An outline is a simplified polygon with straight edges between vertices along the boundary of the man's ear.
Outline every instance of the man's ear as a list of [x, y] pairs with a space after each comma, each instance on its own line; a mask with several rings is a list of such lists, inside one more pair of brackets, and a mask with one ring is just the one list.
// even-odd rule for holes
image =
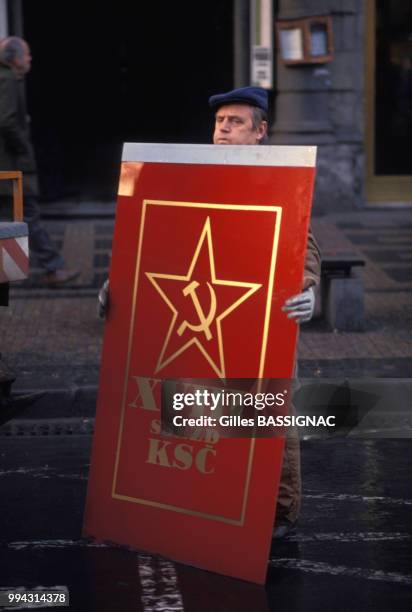
[[261, 122], [257, 129], [257, 136], [258, 142], [262, 142], [261, 141], [265, 136], [267, 132], [268, 126], [268, 122], [266, 121], [261, 121]]

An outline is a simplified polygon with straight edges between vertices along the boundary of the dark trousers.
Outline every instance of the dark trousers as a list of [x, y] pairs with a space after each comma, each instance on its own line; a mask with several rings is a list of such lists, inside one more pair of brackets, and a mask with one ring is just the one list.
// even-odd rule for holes
[[299, 515], [301, 503], [301, 480], [300, 457], [300, 442], [297, 427], [290, 427], [286, 436], [281, 477], [279, 488], [275, 522], [277, 523], [285, 519], [293, 523], [296, 521]]
[[[24, 221], [28, 224], [29, 234], [29, 249], [36, 257], [41, 267], [46, 272], [53, 272], [58, 269], [63, 268], [65, 264], [64, 260], [53, 243], [48, 233], [41, 223], [41, 210], [36, 196], [24, 196]], [[1, 219], [11, 219], [12, 202], [12, 198], [5, 195], [0, 195], [0, 203]]]
[[48, 233], [42, 225], [41, 220], [41, 213], [39, 204], [36, 197], [30, 196], [24, 197], [24, 221], [28, 224], [29, 232], [29, 247], [37, 259], [41, 267], [47, 272], [52, 272], [64, 267], [65, 263], [62, 257], [52, 242]]
[[[281, 522], [285, 520], [289, 521], [293, 523], [297, 520], [300, 512], [302, 491], [301, 472], [300, 442], [298, 430], [296, 426], [289, 427], [286, 435], [281, 476], [279, 487], [276, 512], [275, 523]], [[294, 369], [293, 392], [296, 392], [299, 387], [298, 370], [298, 363], [296, 360]], [[292, 402], [289, 410], [291, 415], [295, 415], [296, 411]]]

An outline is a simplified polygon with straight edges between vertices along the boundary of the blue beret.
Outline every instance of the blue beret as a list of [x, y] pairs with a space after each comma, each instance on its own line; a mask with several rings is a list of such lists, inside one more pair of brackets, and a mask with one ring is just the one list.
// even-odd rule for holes
[[231, 104], [242, 103], [251, 105], [260, 108], [266, 112], [268, 112], [268, 95], [265, 89], [258, 87], [249, 86], [232, 90], [226, 93], [214, 95], [209, 98], [209, 105], [214, 111], [224, 105]]

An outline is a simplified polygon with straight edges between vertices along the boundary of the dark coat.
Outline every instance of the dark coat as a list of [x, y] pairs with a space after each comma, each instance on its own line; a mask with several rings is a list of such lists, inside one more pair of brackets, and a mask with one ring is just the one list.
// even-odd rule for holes
[[[30, 138], [29, 119], [26, 108], [23, 79], [15, 74], [10, 67], [0, 63], [0, 171], [11, 171], [19, 170], [23, 172], [23, 191], [26, 196], [38, 196], [37, 168], [32, 144]], [[10, 189], [5, 190], [5, 185], [0, 184], [0, 193], [11, 193]]]
[[305, 261], [303, 289], [309, 288], [310, 286], [319, 285], [321, 274], [321, 255], [319, 247], [310, 227], [309, 230], [306, 257]]

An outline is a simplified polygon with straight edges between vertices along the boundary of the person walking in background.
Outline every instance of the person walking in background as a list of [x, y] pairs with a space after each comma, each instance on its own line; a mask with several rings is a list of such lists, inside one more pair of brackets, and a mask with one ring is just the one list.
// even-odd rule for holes
[[[24, 90], [24, 75], [28, 73], [31, 67], [31, 55], [29, 46], [26, 41], [18, 37], [9, 37], [0, 41], [0, 171], [14, 171], [18, 170], [23, 171], [24, 220], [29, 226], [29, 248], [35, 255], [44, 272], [40, 280], [41, 284], [46, 287], [57, 287], [69, 282], [78, 276], [79, 271], [67, 269], [63, 258], [51, 241], [50, 236], [42, 225], [40, 207], [38, 201], [38, 185], [36, 161], [30, 136], [29, 119], [26, 109]], [[0, 209], [7, 198], [7, 192], [1, 192], [0, 197]]]

